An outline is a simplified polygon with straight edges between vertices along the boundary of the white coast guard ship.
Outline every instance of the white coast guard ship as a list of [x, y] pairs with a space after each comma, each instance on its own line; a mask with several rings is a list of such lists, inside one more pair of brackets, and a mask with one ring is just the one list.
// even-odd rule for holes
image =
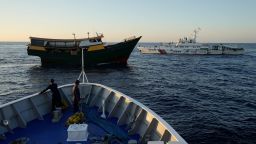
[[137, 47], [141, 53], [146, 54], [180, 54], [207, 55], [212, 55], [231, 54], [235, 55], [239, 54], [243, 54], [244, 50], [243, 48], [239, 48], [231, 45], [225, 44], [211, 44], [197, 43], [196, 38], [197, 40], [197, 35], [200, 29], [200, 28], [194, 30], [194, 36], [193, 38], [183, 37], [185, 38], [180, 38], [178, 42], [174, 43], [175, 42], [165, 43], [167, 44], [162, 44], [159, 46], [147, 47], [143, 46], [139, 46]]

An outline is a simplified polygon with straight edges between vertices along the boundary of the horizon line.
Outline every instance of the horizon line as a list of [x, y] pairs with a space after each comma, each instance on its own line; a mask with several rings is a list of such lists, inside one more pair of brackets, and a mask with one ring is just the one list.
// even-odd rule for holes
[[[256, 44], [256, 42], [196, 42], [199, 43], [239, 43], [244, 44], [242, 43], [252, 44]], [[28, 43], [31, 41], [0, 41], [0, 43]], [[140, 41], [137, 43], [171, 43], [169, 41], [167, 42], [161, 41], [163, 42], [159, 41]], [[106, 41], [104, 42], [116, 43], [121, 42], [123, 41]]]

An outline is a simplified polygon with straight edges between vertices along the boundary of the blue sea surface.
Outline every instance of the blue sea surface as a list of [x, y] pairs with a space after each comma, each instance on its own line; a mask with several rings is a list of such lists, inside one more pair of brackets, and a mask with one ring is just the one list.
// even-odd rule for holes
[[[86, 70], [89, 81], [106, 85], [140, 101], [161, 116], [165, 120], [190, 144], [197, 143], [240, 144], [244, 143], [251, 144], [256, 143], [256, 44], [235, 44], [241, 47], [245, 48], [245, 54], [241, 55], [146, 55], [140, 54], [138, 50], [134, 49], [129, 59], [127, 67], [123, 68], [104, 67], [98, 68], [91, 68]], [[0, 45], [0, 105], [8, 102], [40, 91], [45, 88], [48, 84], [49, 79], [54, 78], [59, 85], [73, 83], [80, 73], [80, 68], [42, 68], [40, 62], [40, 57], [27, 56], [26, 43], [6, 43], [2, 42]], [[154, 45], [151, 43], [141, 43], [138, 45]]]

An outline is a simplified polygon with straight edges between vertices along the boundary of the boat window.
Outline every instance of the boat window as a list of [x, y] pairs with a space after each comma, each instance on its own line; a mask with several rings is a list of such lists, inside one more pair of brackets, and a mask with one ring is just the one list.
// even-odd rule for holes
[[62, 41], [64, 42], [56, 41], [51, 41], [53, 42], [49, 42], [49, 46], [52, 47], [59, 47], [63, 48], [68, 47], [74, 47], [75, 46], [75, 42], [74, 41], [72, 42], [69, 41], [69, 42]]
[[38, 46], [44, 46], [44, 42], [46, 42], [44, 40], [32, 39], [31, 40], [31, 45]]
[[65, 42], [65, 47], [73, 47], [75, 44], [75, 42]]
[[49, 42], [49, 46], [53, 47], [54, 45], [55, 47], [55, 42]]
[[103, 42], [102, 41], [100, 38], [96, 40], [99, 42]]
[[91, 39], [88, 41], [93, 42], [97, 42], [96, 39]]
[[56, 47], [65, 47], [65, 42], [56, 42]]

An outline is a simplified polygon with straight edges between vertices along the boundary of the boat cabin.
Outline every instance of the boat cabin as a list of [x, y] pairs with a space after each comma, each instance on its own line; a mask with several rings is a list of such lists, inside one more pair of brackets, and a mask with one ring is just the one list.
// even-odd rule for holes
[[99, 36], [89, 38], [75, 39], [51, 39], [47, 38], [31, 37], [30, 38], [31, 41], [30, 46], [35, 46], [47, 48], [51, 49], [55, 48], [53, 49], [59, 48], [63, 49], [76, 48], [80, 47], [96, 45], [103, 44], [101, 39], [103, 38], [103, 35], [99, 35]]

